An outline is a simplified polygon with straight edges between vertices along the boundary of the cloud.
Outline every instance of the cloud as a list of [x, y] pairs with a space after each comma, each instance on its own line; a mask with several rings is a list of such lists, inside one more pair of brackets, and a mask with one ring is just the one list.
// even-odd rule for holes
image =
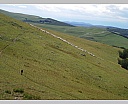
[[53, 18], [60, 20], [67, 21], [78, 21], [92, 23], [92, 24], [105, 25], [118, 26], [127, 28], [128, 25], [126, 24], [128, 20], [128, 4], [39, 4], [41, 5], [36, 4], [38, 5], [33, 5], [34, 7], [43, 12], [42, 14], [43, 18], [45, 16]]
[[[112, 19], [113, 17], [114, 20], [121, 19], [128, 18], [128, 16], [127, 15], [123, 15], [127, 12], [128, 12], [128, 11], [125, 11], [128, 9], [128, 5], [124, 4], [126, 5], [122, 4], [121, 5], [115, 4], [40, 4], [38, 5], [34, 5], [36, 8], [46, 12], [64, 13], [65, 15], [67, 14], [68, 16], [70, 12], [70, 15], [76, 16], [81, 15], [82, 18], [82, 15], [85, 15], [86, 18], [86, 16], [90, 17], [101, 18], [105, 18]], [[121, 17], [123, 18], [120, 18]]]
[[17, 7], [21, 8], [27, 8], [27, 6], [25, 6], [20, 5], [20, 6]]

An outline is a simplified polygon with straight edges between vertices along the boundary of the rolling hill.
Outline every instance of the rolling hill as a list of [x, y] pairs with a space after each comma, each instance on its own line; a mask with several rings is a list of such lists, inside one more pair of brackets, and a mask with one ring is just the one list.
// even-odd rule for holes
[[[102, 99], [102, 100], [109, 99], [119, 100], [124, 99], [128, 99], [128, 71], [120, 67], [120, 66], [117, 62], [118, 54], [119, 48], [113, 47], [103, 44], [72, 36], [59, 32], [54, 31], [49, 29], [41, 29], [32, 25], [17, 20], [7, 16], [3, 14], [0, 14], [0, 100], [15, 99], [45, 99], [45, 100], [49, 99], [53, 100], [54, 99], [58, 100], [59, 99], [64, 100], [62, 99], [71, 100], [93, 100], [93, 99], [97, 100]], [[85, 50], [87, 51], [81, 51], [78, 47]], [[23, 70], [23, 76], [19, 71]], [[89, 54], [89, 52], [93, 53], [95, 56]], [[72, 42], [75, 46], [71, 45]], [[61, 40], [63, 39], [67, 42]], [[67, 43], [70, 42], [70, 44]]]
[[107, 27], [108, 28], [106, 29], [112, 33], [116, 33], [114, 34], [120, 35], [126, 38], [128, 38], [128, 29], [123, 29], [115, 27]]
[[0, 13], [2, 13], [16, 19], [20, 20], [24, 22], [32, 23], [45, 24], [53, 25], [62, 26], [69, 26], [74, 27], [74, 26], [67, 23], [62, 22], [51, 18], [44, 18], [37, 16], [24, 14], [18, 13], [14, 13], [3, 10], [0, 9]]
[[103, 28], [112, 33], [115, 34], [122, 36], [126, 38], [128, 38], [128, 29], [124, 29], [116, 27], [109, 26], [97, 25], [93, 25], [88, 23], [80, 22], [72, 22], [66, 21], [66, 23], [76, 26], [84, 27], [88, 27], [93, 28], [93, 27], [98, 28]]

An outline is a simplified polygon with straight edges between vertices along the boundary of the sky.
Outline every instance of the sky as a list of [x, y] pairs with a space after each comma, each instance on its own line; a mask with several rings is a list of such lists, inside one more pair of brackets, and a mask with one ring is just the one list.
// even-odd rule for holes
[[124, 28], [128, 29], [128, 4], [0, 4], [0, 9], [6, 10], [11, 12], [20, 13], [29, 14], [39, 16], [45, 18], [51, 18], [62, 21], [80, 22], [89, 23], [95, 25], [113, 26], [115, 27]]

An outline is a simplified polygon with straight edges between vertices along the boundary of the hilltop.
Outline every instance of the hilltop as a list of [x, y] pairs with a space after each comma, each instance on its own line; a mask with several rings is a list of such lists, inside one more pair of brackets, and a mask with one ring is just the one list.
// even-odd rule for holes
[[[113, 47], [103, 44], [79, 38], [62, 33], [58, 32], [48, 29], [40, 28], [40, 29], [32, 25], [17, 20], [9, 17], [3, 14], [0, 14], [0, 66], [1, 64], [0, 71], [0, 99], [46, 99], [44, 100], [51, 99], [64, 99], [68, 100], [71, 99], [75, 99], [79, 100], [81, 99], [85, 100], [90, 99], [104, 99], [102, 100], [109, 99], [128, 99], [128, 72], [119, 65], [117, 61], [119, 48]], [[88, 52], [79, 50], [77, 47], [84, 49]], [[68, 41], [78, 47], [73, 46], [67, 43]], [[23, 75], [21, 75], [20, 70], [24, 70]], [[89, 52], [93, 53], [95, 56], [88, 53]], [[67, 42], [62, 41], [64, 38]]]
[[32, 23], [45, 24], [53, 25], [62, 26], [67, 26], [74, 27], [74, 26], [67, 23], [62, 22], [51, 18], [43, 18], [38, 16], [30, 15], [19, 13], [14, 13], [3, 10], [0, 9], [0, 13], [2, 13], [16, 19], [20, 20], [24, 22]]

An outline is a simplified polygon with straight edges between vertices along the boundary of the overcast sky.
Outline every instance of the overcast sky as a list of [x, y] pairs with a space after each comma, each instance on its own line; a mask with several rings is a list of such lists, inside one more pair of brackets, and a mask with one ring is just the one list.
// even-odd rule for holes
[[128, 4], [0, 4], [0, 9], [6, 10], [12, 12], [28, 14], [36, 15], [42, 17], [51, 18], [56, 19], [62, 21], [68, 21], [83, 22], [92, 24], [97, 25], [113, 26], [117, 27], [126, 28], [128, 29]]

